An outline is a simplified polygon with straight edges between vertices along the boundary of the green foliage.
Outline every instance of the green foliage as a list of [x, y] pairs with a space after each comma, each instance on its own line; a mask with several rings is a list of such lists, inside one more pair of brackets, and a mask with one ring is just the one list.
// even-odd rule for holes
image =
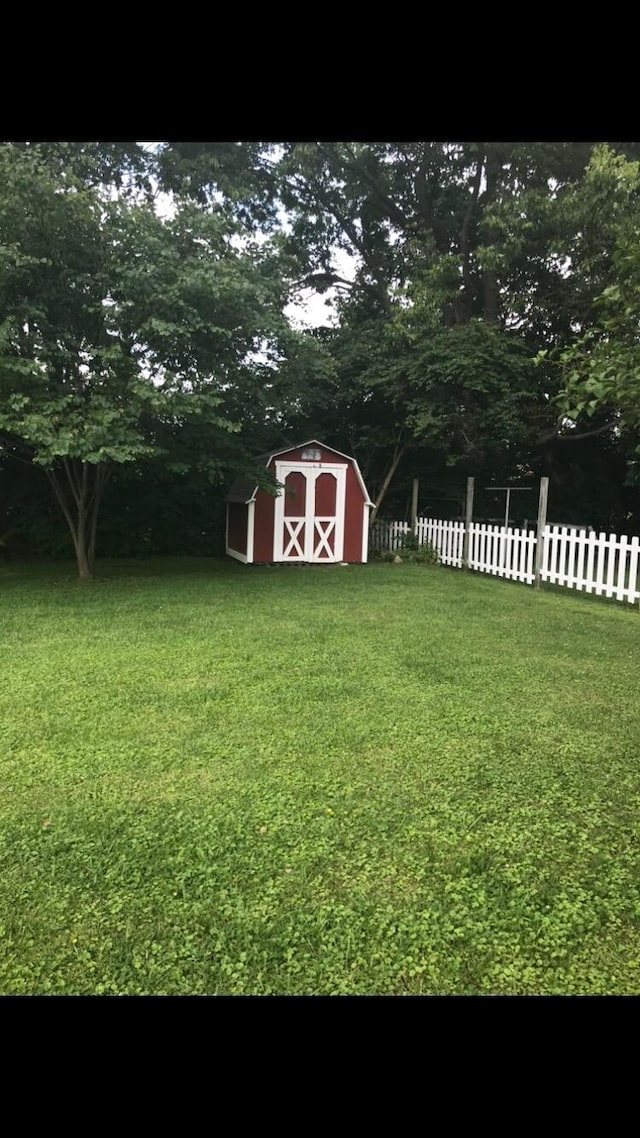
[[415, 534], [409, 532], [402, 537], [399, 543], [398, 551], [401, 556], [403, 561], [413, 562], [418, 564], [433, 565], [437, 564], [439, 560], [439, 556], [437, 550], [427, 542], [421, 542]]
[[0, 429], [11, 445], [22, 445], [31, 459], [46, 470], [74, 538], [81, 575], [89, 575], [97, 517], [108, 468], [162, 455], [174, 472], [187, 472], [195, 463], [190, 447], [177, 441], [186, 424], [199, 423], [206, 436], [197, 448], [197, 463], [219, 477], [225, 436], [254, 417], [276, 422], [283, 402], [299, 391], [302, 370], [317, 384], [327, 357], [321, 345], [291, 330], [282, 312], [286, 301], [286, 268], [275, 245], [253, 241], [231, 214], [179, 200], [171, 217], [159, 217], [147, 191], [143, 152], [121, 147], [16, 146], [0, 146]]
[[499, 331], [487, 324], [477, 321], [427, 335], [417, 342], [407, 367], [407, 375], [412, 384], [408, 401], [409, 421], [417, 438], [425, 437], [445, 452], [447, 463], [452, 465], [461, 461], [483, 463], [492, 453], [510, 450], [515, 457], [537, 428], [536, 403], [526, 348], [520, 337]]
[[204, 415], [211, 429], [233, 430], [234, 423], [216, 412], [226, 387], [252, 375], [249, 355], [275, 336], [278, 319], [278, 286], [270, 267], [253, 252], [238, 253], [229, 243], [230, 231], [221, 217], [185, 205], [170, 219], [160, 219], [151, 204], [104, 200], [97, 188], [61, 186], [38, 156], [7, 145], [0, 151], [4, 188], [0, 204], [0, 229], [3, 240], [0, 289], [2, 311], [0, 373], [0, 426], [32, 446], [35, 461], [50, 466], [63, 456], [90, 463], [131, 461], [155, 451], [152, 422]]
[[[610, 421], [634, 429], [640, 427], [640, 256], [638, 252], [640, 236], [640, 163], [628, 161], [606, 146], [595, 147], [576, 206], [590, 216], [597, 213], [604, 218], [605, 246], [592, 246], [584, 262], [585, 269], [599, 281], [600, 289], [582, 326], [567, 345], [557, 348], [549, 357], [549, 362], [560, 373], [562, 386], [556, 402], [561, 415], [578, 422], [606, 412]], [[537, 361], [545, 366], [547, 352], [540, 352]]]
[[393, 563], [397, 555], [396, 551], [386, 549], [373, 551], [371, 554], [371, 560], [377, 561], [378, 560], [387, 563]]
[[163, 189], [181, 200], [192, 200], [200, 205], [221, 208], [246, 228], [267, 231], [274, 227], [277, 217], [276, 184], [271, 160], [273, 145], [259, 142], [176, 142], [161, 144], [157, 149], [156, 171]]
[[148, 561], [110, 566], [96, 589], [78, 589], [68, 568], [0, 568], [0, 635], [12, 662], [0, 681], [2, 795], [0, 799], [0, 990], [5, 994], [49, 993], [112, 994], [638, 994], [640, 951], [640, 783], [635, 759], [640, 713], [631, 674], [638, 661], [638, 614], [576, 597], [552, 595], [489, 579], [404, 566], [397, 574], [382, 566], [271, 570], [220, 563]]
[[[357, 456], [373, 497], [392, 501], [395, 516], [405, 516], [412, 477], [430, 485], [475, 475], [478, 484], [549, 473], [558, 499], [586, 517], [594, 500], [588, 486], [593, 470], [610, 460], [612, 472], [599, 512], [629, 518], [620, 483], [637, 479], [638, 381], [637, 337], [639, 284], [638, 144], [463, 142], [289, 143], [30, 143], [0, 146], [0, 430], [4, 447], [41, 465], [76, 511], [75, 495], [99, 500], [108, 469], [114, 494], [117, 469], [130, 468], [132, 486], [145, 477], [175, 488], [176, 502], [189, 500], [179, 480], [193, 478], [194, 501], [231, 478], [273, 442], [316, 435]], [[285, 316], [287, 302], [307, 289], [336, 294], [339, 326], [304, 334], [292, 330]], [[162, 524], [151, 518], [140, 530], [140, 548], [167, 547]], [[185, 548], [212, 548], [198, 506]], [[607, 430], [602, 446], [554, 445], [585, 430]], [[158, 187], [174, 197], [171, 216], [157, 217], [154, 200]], [[353, 254], [353, 275], [338, 267], [337, 249]], [[49, 533], [51, 519], [46, 509], [32, 530]], [[148, 486], [144, 498], [157, 515], [159, 496]]]
[[395, 561], [396, 556], [400, 556], [402, 562], [426, 565], [434, 565], [439, 563], [439, 556], [437, 550], [428, 543], [421, 543], [413, 533], [408, 533], [401, 538], [396, 550], [383, 549], [374, 551], [371, 559], [391, 563]]
[[[612, 244], [627, 202], [635, 192], [635, 164], [624, 156], [635, 153], [633, 144], [614, 148], [586, 143], [391, 141], [384, 142], [292, 143], [280, 147], [256, 144], [166, 144], [159, 161], [172, 186], [238, 215], [239, 209], [271, 228], [275, 217], [272, 206], [283, 204], [287, 211], [287, 231], [279, 244], [287, 253], [292, 280], [323, 293], [336, 287], [341, 324], [338, 336], [331, 336], [337, 379], [308, 385], [291, 407], [293, 422], [312, 422], [314, 433], [336, 432], [340, 423], [364, 453], [375, 451], [373, 485], [380, 484], [401, 449], [423, 450], [437, 441], [445, 461], [473, 463], [476, 472], [507, 444], [513, 456], [536, 449], [538, 438], [552, 437], [558, 380], [552, 367], [535, 374], [524, 356], [572, 342], [576, 326], [584, 327], [598, 292], [607, 284]], [[352, 281], [336, 267], [335, 250], [347, 250], [356, 258]], [[479, 344], [481, 324], [495, 334]]]
[[[572, 322], [591, 296], [581, 266], [592, 251], [575, 243], [574, 189], [581, 184], [592, 147], [588, 144], [478, 142], [424, 142], [305, 143], [288, 145], [274, 166], [290, 222], [289, 244], [304, 281], [322, 293], [334, 285], [338, 291], [339, 330], [330, 339], [339, 379], [331, 400], [311, 398], [304, 409], [314, 434], [341, 424], [363, 464], [369, 455], [369, 483], [378, 503], [404, 460], [436, 451], [440, 462], [477, 474], [501, 461], [510, 471], [524, 460], [538, 457], [539, 441], [556, 434], [555, 409], [549, 398], [558, 391], [551, 369], [544, 376], [529, 365], [532, 353], [570, 335]], [[347, 249], [356, 259], [352, 280], [346, 280], [336, 267], [335, 249]], [[566, 271], [571, 255], [578, 266]]]

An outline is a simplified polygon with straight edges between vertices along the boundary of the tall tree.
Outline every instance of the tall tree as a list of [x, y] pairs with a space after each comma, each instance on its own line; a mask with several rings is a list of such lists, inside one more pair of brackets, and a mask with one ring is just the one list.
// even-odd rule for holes
[[[576, 293], [584, 294], [584, 282], [567, 281], [567, 253], [572, 229], [565, 203], [582, 177], [590, 152], [589, 145], [512, 143], [296, 143], [285, 148], [279, 167], [282, 198], [289, 211], [291, 253], [298, 258], [302, 280], [321, 291], [333, 286], [339, 293], [340, 329], [334, 342], [346, 417], [360, 406], [360, 438], [379, 455], [377, 475], [379, 506], [405, 454], [426, 444], [440, 446], [444, 461], [477, 463], [504, 444], [507, 427], [514, 461], [521, 449], [552, 436], [563, 437], [551, 399], [558, 389], [552, 371], [534, 373], [524, 357], [570, 333], [576, 310]], [[337, 268], [336, 248], [354, 255], [356, 269], [348, 278]], [[353, 394], [360, 383], [360, 399]]]
[[[640, 429], [640, 161], [629, 161], [605, 145], [596, 148], [582, 186], [574, 201], [574, 213], [581, 223], [577, 234], [588, 250], [581, 263], [581, 271], [597, 294], [585, 311], [570, 342], [557, 346], [550, 359], [561, 374], [562, 387], [557, 401], [562, 414], [579, 423], [600, 418], [634, 430]], [[604, 232], [593, 234], [589, 221], [596, 214], [604, 218]]]
[[0, 146], [0, 429], [45, 472], [71, 533], [81, 579], [92, 576], [100, 502], [113, 467], [159, 453], [169, 430], [195, 416], [207, 424], [212, 451], [220, 434], [239, 429], [223, 406], [225, 397], [242, 389], [244, 401], [265, 393], [265, 374], [295, 355], [297, 344], [282, 316], [283, 280], [271, 251], [245, 241], [224, 211], [183, 203], [171, 218], [160, 218], [143, 192], [131, 192], [135, 179], [119, 194], [110, 150], [100, 165], [101, 152], [77, 153], [74, 165], [63, 165], [57, 147]]

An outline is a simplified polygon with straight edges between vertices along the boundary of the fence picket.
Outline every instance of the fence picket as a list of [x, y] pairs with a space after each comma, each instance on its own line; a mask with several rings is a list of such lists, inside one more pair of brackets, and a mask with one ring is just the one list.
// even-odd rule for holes
[[533, 529], [532, 529], [530, 534], [528, 534], [528, 552], [526, 562], [526, 577], [528, 584], [533, 585], [535, 578], [534, 564], [535, 552], [535, 535]]
[[522, 580], [522, 569], [524, 549], [523, 538], [523, 534], [521, 530], [517, 528], [512, 532], [514, 533], [513, 548], [513, 575], [515, 580]]
[[616, 587], [616, 598], [621, 601], [624, 600], [627, 566], [627, 544], [628, 540], [626, 535], [620, 536], [619, 545], [618, 568]]
[[[540, 573], [542, 580], [565, 587], [609, 597], [629, 603], [640, 601], [640, 538], [584, 531], [565, 526], [546, 526], [544, 533], [544, 555]], [[535, 563], [536, 533], [532, 530], [472, 523], [469, 530], [468, 565], [475, 571], [531, 584], [535, 581]], [[438, 553], [441, 565], [462, 567], [465, 527], [463, 522], [419, 517], [413, 529], [408, 523], [394, 521], [373, 523], [370, 538], [371, 551], [387, 549], [398, 551], [408, 533], [414, 533], [420, 544], [429, 543]]]
[[529, 567], [528, 563], [529, 557], [529, 551], [531, 547], [528, 530], [523, 529], [521, 532], [522, 537], [520, 563], [521, 579], [522, 583], [528, 583], [529, 571]]
[[567, 570], [566, 566], [567, 558], [567, 542], [568, 532], [566, 527], [561, 527], [560, 532], [558, 546], [557, 579], [557, 584], [566, 584], [567, 580]]
[[595, 581], [594, 572], [594, 565], [597, 539], [595, 532], [591, 532], [588, 536], [588, 546], [587, 567], [586, 578], [584, 583], [585, 589], [589, 593], [593, 591]]
[[607, 570], [605, 595], [610, 598], [613, 594], [614, 588], [613, 586], [617, 545], [615, 534], [610, 534], [607, 544], [608, 553], [607, 560]]
[[491, 525], [487, 524], [486, 529], [486, 540], [485, 563], [485, 572], [492, 572], [492, 567], [494, 560], [494, 552], [493, 545], [494, 545], [492, 528]]
[[597, 595], [601, 595], [605, 586], [604, 579], [606, 564], [606, 534], [602, 532], [598, 535], [597, 552], [597, 556], [595, 574], [595, 585], [594, 590]]
[[513, 578], [514, 574], [513, 569], [513, 559], [514, 549], [513, 530], [511, 527], [507, 527], [505, 535], [505, 576], [508, 578]]
[[640, 592], [638, 589], [638, 559], [640, 548], [640, 539], [634, 536], [631, 541], [627, 600], [631, 603], [640, 598]]
[[557, 584], [558, 575], [558, 546], [559, 532], [557, 526], [551, 526], [551, 541], [547, 543], [547, 548], [549, 552], [549, 562], [547, 568], [547, 575], [549, 582], [553, 585]]
[[496, 537], [495, 527], [488, 524], [487, 568], [487, 572], [497, 574], [499, 570], [499, 546]]
[[583, 589], [585, 584], [584, 571], [584, 566], [586, 547], [586, 540], [587, 536], [584, 530], [581, 530], [578, 536], [576, 575], [576, 583], [575, 587], [579, 590]]
[[512, 575], [514, 580], [522, 580], [522, 566], [523, 550], [522, 531], [518, 528], [513, 529], [512, 558]]
[[575, 530], [570, 530], [568, 536], [567, 574], [567, 587], [571, 588], [575, 588], [577, 579], [576, 566], [578, 534]]
[[479, 565], [478, 567], [481, 572], [487, 572], [487, 557], [488, 539], [487, 526], [485, 522], [480, 526], [479, 545]]

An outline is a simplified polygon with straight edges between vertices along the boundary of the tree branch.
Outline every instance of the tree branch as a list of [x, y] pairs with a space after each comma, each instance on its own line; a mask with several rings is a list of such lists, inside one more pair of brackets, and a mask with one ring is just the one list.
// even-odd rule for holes
[[71, 466], [70, 461], [66, 457], [61, 460], [74, 498], [78, 507], [80, 504], [80, 485]]
[[393, 457], [383, 479], [382, 484], [374, 502], [374, 506], [369, 519], [371, 525], [376, 519], [381, 505], [385, 495], [401, 459], [409, 447], [407, 443], [401, 444], [399, 438], [395, 445]]
[[[393, 309], [386, 285], [379, 280], [375, 267], [371, 262], [366, 246], [359, 236], [353, 220], [346, 215], [340, 208], [335, 195], [330, 192], [331, 188], [316, 183], [315, 194], [316, 200], [315, 205], [320, 204], [330, 214], [356, 250], [375, 282], [375, 286], [367, 286], [380, 300], [387, 315], [392, 315]], [[330, 176], [337, 177], [336, 164], [336, 153], [325, 148], [318, 142], [315, 148], [326, 163]]]
[[349, 281], [339, 276], [325, 272], [309, 275], [300, 282], [302, 287], [313, 287], [318, 284], [324, 282], [327, 288], [332, 287], [341, 288], [345, 291], [364, 290], [374, 295], [381, 300], [388, 315], [392, 313], [392, 307], [385, 290], [379, 283], [371, 284], [364, 281]]
[[338, 275], [327, 272], [318, 272], [307, 276], [300, 282], [303, 287], [312, 287], [324, 283], [327, 288], [332, 287], [344, 287], [349, 289], [353, 289], [355, 282], [347, 280]]
[[[18, 454], [14, 453], [14, 450], [18, 448], [18, 444], [13, 441], [2, 444], [6, 446], [6, 453], [5, 457], [15, 461], [17, 461], [30, 466], [33, 466], [33, 458], [23, 458]], [[22, 449], [26, 452], [32, 454], [32, 450], [27, 446], [23, 444]], [[3, 457], [1, 447], [0, 448], [0, 459]], [[0, 436], [0, 443], [2, 443], [2, 436]]]
[[619, 424], [610, 422], [602, 426], [585, 432], [573, 432], [563, 435], [558, 435], [555, 430], [539, 437], [536, 441], [535, 445], [540, 445], [545, 442], [552, 441], [573, 441], [601, 434], [611, 429]]
[[345, 147], [352, 160], [348, 164], [351, 169], [365, 178], [381, 204], [385, 206], [389, 219], [394, 221], [402, 230], [416, 231], [415, 227], [393, 200], [382, 190], [378, 181], [363, 164], [359, 164], [357, 158], [350, 149], [349, 145], [345, 143]]
[[54, 471], [48, 467], [43, 467], [45, 475], [50, 483], [67, 522], [75, 545], [77, 544], [77, 529], [74, 523], [69, 507]]
[[98, 516], [104, 489], [110, 473], [110, 469], [104, 464], [98, 464], [95, 474], [94, 485], [90, 501], [88, 556], [89, 565], [92, 572], [95, 559], [96, 537]]
[[375, 280], [375, 286], [365, 286], [375, 293], [381, 301], [387, 315], [391, 315], [393, 310], [386, 286], [378, 278], [375, 269], [372, 265], [365, 245], [359, 237], [353, 221], [345, 216], [334, 204], [326, 207], [331, 210], [336, 221], [361, 256], [363, 263]]
[[480, 151], [472, 186], [472, 192], [462, 225], [460, 236], [460, 252], [462, 260], [463, 278], [466, 292], [469, 292], [469, 257], [468, 242], [470, 225], [476, 208], [484, 163], [484, 150]]
[[87, 504], [90, 508], [95, 501], [96, 497], [100, 497], [111, 472], [111, 468], [107, 462], [95, 463], [95, 476], [93, 486], [89, 495]]
[[88, 479], [88, 462], [82, 462], [82, 480], [81, 501], [83, 506], [86, 506]]

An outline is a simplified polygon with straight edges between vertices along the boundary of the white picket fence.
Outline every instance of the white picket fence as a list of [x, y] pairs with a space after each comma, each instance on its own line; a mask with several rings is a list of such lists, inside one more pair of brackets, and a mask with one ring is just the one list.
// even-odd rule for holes
[[[562, 526], [546, 526], [543, 535], [543, 553], [540, 575], [541, 581], [633, 603], [640, 600], [640, 538], [593, 532]], [[536, 531], [472, 523], [470, 527], [468, 565], [470, 569], [529, 584], [535, 583]], [[462, 568], [465, 527], [463, 522], [421, 518], [416, 523], [416, 535], [420, 544], [428, 543], [436, 550], [443, 565]], [[406, 522], [376, 522], [372, 528], [370, 546], [372, 550], [399, 549], [411, 528]]]

